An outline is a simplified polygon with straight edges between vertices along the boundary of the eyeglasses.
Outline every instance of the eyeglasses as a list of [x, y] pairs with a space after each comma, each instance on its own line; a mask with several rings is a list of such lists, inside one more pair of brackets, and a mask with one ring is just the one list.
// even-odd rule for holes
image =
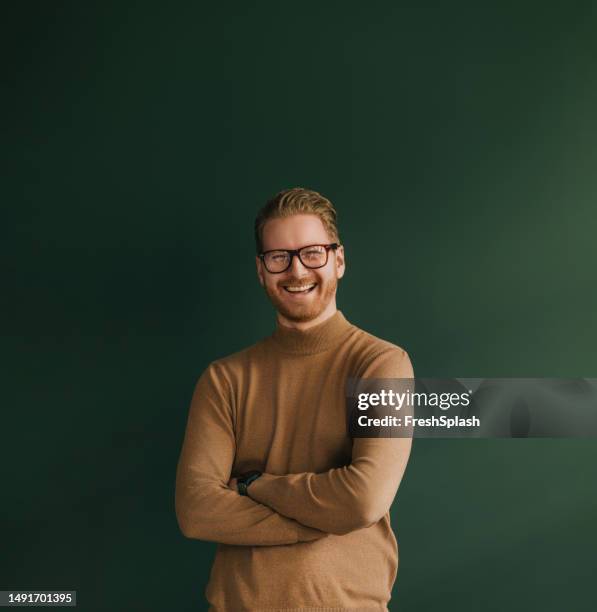
[[292, 260], [295, 254], [306, 268], [315, 269], [320, 268], [326, 265], [328, 260], [328, 254], [330, 249], [334, 250], [338, 248], [338, 243], [321, 245], [309, 245], [296, 250], [284, 249], [271, 250], [260, 253], [258, 256], [264, 264], [268, 272], [276, 274], [281, 273], [289, 269], [292, 263]]

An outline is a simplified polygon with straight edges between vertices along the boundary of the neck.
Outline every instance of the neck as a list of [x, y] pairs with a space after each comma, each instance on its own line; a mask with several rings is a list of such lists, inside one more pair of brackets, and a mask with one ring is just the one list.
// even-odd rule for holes
[[295, 321], [287, 318], [279, 312], [277, 314], [277, 321], [279, 325], [290, 328], [304, 331], [319, 324], [332, 317], [337, 311], [336, 303], [335, 300], [331, 300], [327, 307], [316, 317], [307, 321]]
[[331, 316], [306, 329], [300, 329], [283, 325], [278, 321], [277, 326], [270, 340], [276, 348], [288, 353], [303, 355], [315, 354], [338, 346], [356, 328], [350, 324], [338, 309]]

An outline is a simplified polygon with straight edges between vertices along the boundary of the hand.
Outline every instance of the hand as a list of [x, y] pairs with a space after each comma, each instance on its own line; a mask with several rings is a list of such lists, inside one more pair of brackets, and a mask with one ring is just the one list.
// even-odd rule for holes
[[238, 492], [237, 485], [237, 478], [234, 477], [230, 479], [228, 483], [228, 487], [237, 492]]

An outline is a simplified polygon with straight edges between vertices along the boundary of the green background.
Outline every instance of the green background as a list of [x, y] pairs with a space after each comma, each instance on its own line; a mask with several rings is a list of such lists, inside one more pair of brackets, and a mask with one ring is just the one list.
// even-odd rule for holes
[[[203, 594], [216, 545], [183, 538], [174, 515], [174, 476], [192, 391], [201, 370], [212, 360], [249, 345], [273, 330], [274, 314], [255, 278], [252, 226], [257, 209], [278, 190], [297, 185], [319, 190], [336, 204], [348, 264], [337, 303], [350, 321], [409, 350], [417, 376], [495, 377], [594, 377], [597, 339], [595, 265], [597, 126], [597, 16], [594, 2], [352, 2], [162, 3], [24, 2], [5, 9], [2, 21], [3, 95], [3, 352], [1, 589], [76, 589], [81, 610], [206, 610]], [[595, 482], [596, 440], [418, 440], [391, 513], [400, 548], [400, 566], [390, 610], [429, 610], [589, 610], [594, 605], [597, 493]]]

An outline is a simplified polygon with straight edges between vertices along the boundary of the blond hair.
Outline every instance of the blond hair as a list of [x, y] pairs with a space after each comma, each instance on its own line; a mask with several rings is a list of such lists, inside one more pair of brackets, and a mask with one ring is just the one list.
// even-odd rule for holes
[[263, 248], [262, 240], [264, 224], [270, 219], [287, 217], [297, 214], [314, 214], [320, 218], [327, 232], [332, 240], [339, 242], [339, 235], [337, 225], [337, 213], [332, 203], [318, 192], [300, 187], [295, 187], [281, 191], [268, 201], [259, 212], [255, 220], [254, 228], [257, 253], [261, 253]]

